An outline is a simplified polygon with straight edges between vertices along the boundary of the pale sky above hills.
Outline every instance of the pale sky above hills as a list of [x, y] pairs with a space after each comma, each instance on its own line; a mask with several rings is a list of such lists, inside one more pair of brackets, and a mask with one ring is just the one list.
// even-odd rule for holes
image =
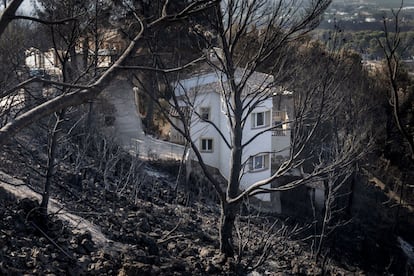
[[[401, 4], [401, 0], [333, 0], [334, 3], [351, 3], [360, 2], [361, 4], [368, 3], [375, 4], [388, 7], [397, 7]], [[19, 10], [20, 11], [25, 14], [29, 13], [32, 9], [33, 4], [32, 6], [31, 0], [24, 0]], [[414, 0], [404, 0], [404, 6], [414, 6]]]
[[[362, 4], [367, 3], [381, 5], [391, 6], [396, 7], [400, 6], [401, 2], [401, 0], [333, 0], [334, 3], [346, 3], [344, 4], [351, 3], [358, 3], [358, 2]], [[404, 6], [409, 6], [414, 5], [414, 0], [404, 0]]]

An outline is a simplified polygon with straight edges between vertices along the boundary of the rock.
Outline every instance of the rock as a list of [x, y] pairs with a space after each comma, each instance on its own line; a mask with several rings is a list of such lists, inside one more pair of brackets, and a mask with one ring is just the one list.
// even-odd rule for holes
[[114, 266], [112, 262], [107, 260], [108, 261], [104, 261], [103, 263], [103, 267], [108, 271]]
[[167, 249], [168, 251], [172, 251], [176, 249], [176, 243], [174, 242], [169, 242], [167, 246]]
[[154, 231], [147, 234], [152, 238], [156, 239], [160, 239], [162, 236], [163, 235], [161, 231], [159, 230], [161, 229], [157, 229]]
[[171, 260], [169, 263], [162, 266], [161, 265], [161, 269], [165, 271], [176, 272], [182, 272], [186, 270], [186, 268], [185, 263], [180, 260], [179, 260], [173, 259], [175, 260]]
[[160, 262], [160, 258], [157, 256], [138, 256], [134, 259], [136, 259], [136, 261], [147, 264], [159, 264]]
[[86, 231], [84, 232], [83, 232], [77, 237], [78, 241], [82, 241], [84, 239], [92, 240], [92, 237], [90, 232]]
[[152, 268], [152, 275], [161, 275], [161, 268], [157, 266], [153, 265]]
[[202, 247], [200, 250], [199, 255], [201, 258], [205, 258], [214, 256], [215, 252], [215, 250], [209, 247]]
[[59, 268], [61, 266], [59, 262], [57, 261], [53, 261], [51, 265], [52, 265], [53, 269]]
[[209, 274], [214, 274], [219, 272], [219, 269], [210, 262], [209, 261], [205, 269], [205, 272]]
[[85, 275], [87, 270], [81, 270], [83, 269], [79, 267], [81, 266], [73, 265], [72, 266], [68, 266], [66, 270], [66, 275], [71, 276]]
[[179, 254], [180, 257], [185, 258], [192, 256], [196, 256], [198, 252], [197, 251], [196, 249], [192, 247], [188, 247]]
[[147, 276], [145, 275], [151, 276], [152, 274], [152, 272], [151, 265], [140, 263], [136, 263], [132, 264], [129, 263], [125, 264], [124, 264], [120, 271], [119, 270], [118, 276], [133, 276], [138, 275]]
[[88, 254], [87, 250], [82, 246], [74, 245], [73, 246], [73, 250], [75, 250], [77, 254], [84, 255]]
[[139, 243], [139, 244], [143, 245], [147, 248], [149, 255], [157, 255], [159, 254], [159, 250], [157, 244], [154, 239], [144, 234], [140, 234], [137, 239]]
[[186, 258], [187, 262], [187, 263], [191, 264], [190, 270], [191, 268], [194, 271], [199, 271], [203, 270], [203, 267], [201, 263], [197, 261], [198, 260], [194, 257], [190, 256]]
[[57, 240], [58, 243], [65, 243], [66, 241], [67, 240], [63, 237], [59, 237]]
[[35, 266], [35, 261], [31, 261], [33, 260], [26, 262], [26, 267], [30, 269], [34, 268]]
[[147, 218], [140, 218], [138, 224], [138, 226], [139, 230], [145, 233], [151, 232], [151, 227], [149, 223]]
[[226, 262], [226, 258], [225, 254], [220, 253], [220, 254], [215, 255], [212, 260], [213, 264], [217, 265], [218, 266], [222, 265]]
[[93, 271], [91, 272], [96, 273], [101, 274], [104, 270], [103, 261], [101, 260], [99, 260], [95, 263], [93, 263], [89, 265], [88, 270], [89, 271]]
[[91, 252], [95, 250], [93, 242], [89, 239], [86, 239], [86, 238], [81, 241], [81, 245], [87, 252]]
[[23, 210], [25, 214], [29, 214], [33, 209], [38, 208], [39, 208], [39, 203], [36, 201], [32, 200], [28, 198], [23, 198], [25, 199], [20, 200], [18, 204], [18, 207], [22, 210]]
[[91, 258], [89, 256], [85, 255], [86, 256], [83, 256], [78, 259], [78, 263], [82, 271], [86, 272], [90, 263], [91, 263]]

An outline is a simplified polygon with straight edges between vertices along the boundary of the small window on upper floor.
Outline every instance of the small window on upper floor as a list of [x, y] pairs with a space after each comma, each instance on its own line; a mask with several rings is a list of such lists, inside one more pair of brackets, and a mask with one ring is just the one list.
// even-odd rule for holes
[[252, 172], [261, 171], [267, 169], [269, 166], [269, 155], [267, 154], [257, 154], [259, 155], [252, 156], [250, 157], [249, 164], [249, 171]]
[[251, 117], [252, 119], [252, 128], [258, 128], [265, 127], [269, 126], [270, 122], [270, 111], [263, 111], [265, 112], [260, 112], [252, 113]]
[[213, 152], [213, 139], [211, 138], [201, 138], [200, 143], [200, 151], [203, 152]]
[[200, 110], [200, 118], [203, 120], [210, 120], [211, 117], [210, 112], [210, 107], [201, 107]]

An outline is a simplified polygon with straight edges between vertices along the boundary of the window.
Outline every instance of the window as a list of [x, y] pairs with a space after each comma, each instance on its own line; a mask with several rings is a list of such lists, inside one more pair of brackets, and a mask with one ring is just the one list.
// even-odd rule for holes
[[265, 111], [267, 112], [262, 112], [252, 113], [252, 128], [259, 128], [269, 126], [270, 118], [270, 111]]
[[257, 156], [253, 157], [253, 170], [259, 170], [264, 168], [264, 156], [260, 155], [261, 156]]
[[286, 130], [282, 127], [284, 127], [284, 123], [281, 121], [276, 121], [275, 120], [273, 129], [272, 134], [272, 136], [286, 136]]
[[269, 157], [268, 154], [261, 154], [257, 155], [250, 157], [249, 164], [249, 171], [251, 171], [251, 172], [264, 170], [268, 168], [269, 161]]
[[204, 152], [213, 152], [213, 139], [209, 138], [202, 138], [201, 141], [201, 151]]
[[201, 107], [200, 110], [200, 118], [203, 120], [210, 120], [210, 107]]
[[287, 113], [288, 112], [284, 111], [277, 110], [273, 112], [273, 127], [272, 136], [284, 136], [288, 135], [288, 131], [289, 123], [287, 122], [288, 118]]
[[265, 124], [264, 113], [256, 113], [256, 117], [255, 124], [256, 127], [264, 126]]

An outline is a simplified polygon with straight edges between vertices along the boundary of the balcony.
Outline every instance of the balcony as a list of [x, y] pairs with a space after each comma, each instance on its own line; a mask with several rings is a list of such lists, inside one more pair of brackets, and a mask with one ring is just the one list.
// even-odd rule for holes
[[277, 129], [272, 131], [272, 136], [287, 136], [289, 132], [289, 130], [287, 129]]

